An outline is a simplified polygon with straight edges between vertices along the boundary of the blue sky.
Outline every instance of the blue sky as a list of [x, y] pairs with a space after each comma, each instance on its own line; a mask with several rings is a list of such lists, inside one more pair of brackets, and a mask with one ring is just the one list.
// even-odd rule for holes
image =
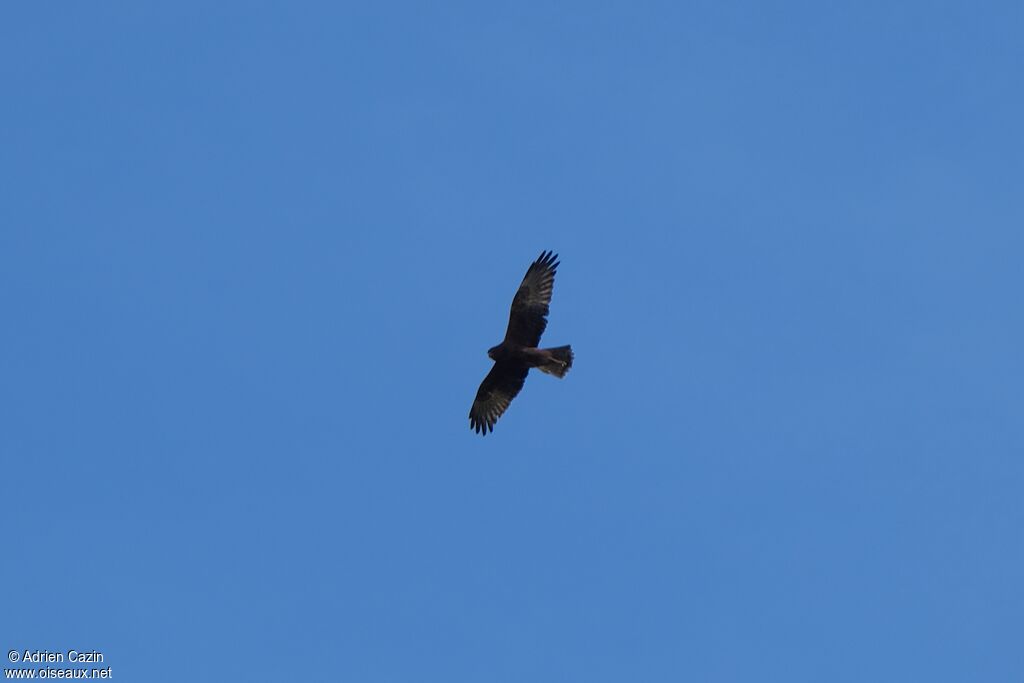
[[[0, 24], [0, 137], [0, 377], [4, 600], [0, 644], [6, 649], [99, 650], [121, 680], [556, 681], [1009, 681], [1024, 677], [1024, 501], [1022, 234], [1024, 14], [1019, 3], [216, 3], [108, 3], [7, 6]], [[564, 382], [535, 372], [491, 436], [471, 434], [466, 415], [525, 268], [545, 248], [562, 255], [545, 343], [574, 345], [577, 363]]]

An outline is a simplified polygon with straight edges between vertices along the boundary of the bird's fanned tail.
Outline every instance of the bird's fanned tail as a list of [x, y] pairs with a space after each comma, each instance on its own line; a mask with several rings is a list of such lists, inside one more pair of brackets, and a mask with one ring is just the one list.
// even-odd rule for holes
[[555, 376], [561, 378], [565, 376], [568, 371], [572, 366], [574, 356], [570, 345], [556, 347], [542, 350], [550, 356], [550, 361], [538, 366], [541, 371]]

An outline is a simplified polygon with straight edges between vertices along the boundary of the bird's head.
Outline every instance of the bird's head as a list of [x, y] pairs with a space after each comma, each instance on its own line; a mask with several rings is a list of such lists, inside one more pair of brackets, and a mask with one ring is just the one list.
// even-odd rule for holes
[[488, 349], [488, 356], [493, 360], [497, 361], [498, 359], [497, 355], [501, 348], [501, 344], [495, 346]]

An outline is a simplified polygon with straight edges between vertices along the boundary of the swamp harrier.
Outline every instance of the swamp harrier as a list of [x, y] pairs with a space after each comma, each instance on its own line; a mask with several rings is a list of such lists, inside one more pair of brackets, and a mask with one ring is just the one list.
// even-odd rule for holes
[[573, 354], [570, 345], [544, 349], [537, 348], [546, 326], [556, 270], [559, 263], [555, 254], [548, 251], [543, 253], [530, 266], [512, 302], [509, 324], [503, 342], [488, 350], [488, 356], [496, 362], [481, 384], [469, 413], [470, 425], [476, 432], [486, 435], [522, 388], [530, 368], [535, 367], [546, 373], [562, 378], [572, 366]]

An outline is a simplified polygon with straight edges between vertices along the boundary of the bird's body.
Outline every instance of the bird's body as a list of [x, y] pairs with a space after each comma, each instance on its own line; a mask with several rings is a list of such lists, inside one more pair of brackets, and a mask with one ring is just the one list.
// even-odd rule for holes
[[537, 347], [546, 325], [556, 269], [558, 265], [557, 256], [550, 252], [544, 252], [529, 268], [513, 300], [506, 336], [502, 342], [488, 350], [488, 356], [496, 362], [481, 384], [469, 415], [471, 428], [482, 434], [492, 431], [495, 423], [521, 389], [530, 368], [535, 368], [560, 378], [572, 367], [573, 353], [570, 345], [544, 349]]
[[[503, 343], [489, 349], [488, 356], [496, 362], [504, 362], [521, 363], [531, 368], [536, 367], [543, 371], [555, 361], [555, 349], [543, 349], [532, 347], [519, 347]], [[553, 366], [558, 366], [557, 361]], [[562, 347], [567, 349], [571, 347]]]

